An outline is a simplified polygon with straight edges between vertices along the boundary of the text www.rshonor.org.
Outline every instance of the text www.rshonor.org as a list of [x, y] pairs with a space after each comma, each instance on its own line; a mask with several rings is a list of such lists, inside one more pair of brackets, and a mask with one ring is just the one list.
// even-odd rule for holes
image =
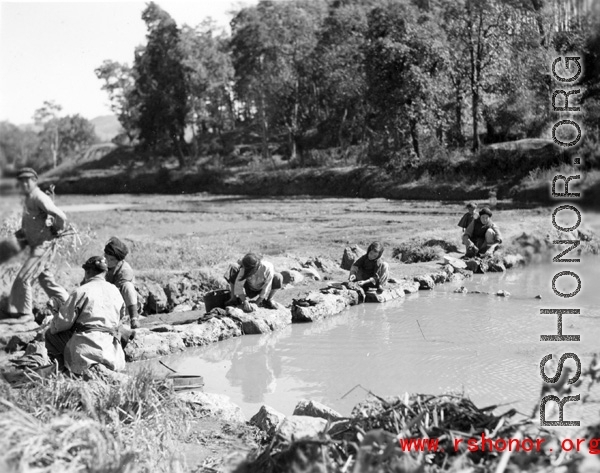
[[[507, 450], [518, 452], [541, 452], [546, 439], [540, 438], [535, 439], [527, 438], [511, 438], [507, 439], [499, 438], [492, 439], [485, 436], [485, 433], [478, 437], [472, 437], [467, 439], [459, 438], [454, 439], [453, 446], [454, 452], [463, 451], [476, 452], [478, 451], [503, 452]], [[439, 445], [439, 439], [433, 438], [399, 438], [399, 447], [405, 452], [427, 452], [432, 453], [445, 451]], [[600, 438], [593, 438], [589, 439], [580, 438], [572, 439], [566, 438], [561, 443], [560, 447], [564, 452], [577, 451], [586, 451], [591, 454], [600, 454]], [[552, 451], [552, 447], [548, 450]]]

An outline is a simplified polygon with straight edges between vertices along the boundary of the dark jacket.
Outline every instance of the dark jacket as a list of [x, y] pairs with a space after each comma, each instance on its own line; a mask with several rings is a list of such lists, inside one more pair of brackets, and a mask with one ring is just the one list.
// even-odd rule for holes
[[478, 214], [477, 213], [471, 214], [470, 212], [466, 212], [461, 218], [459, 222], [458, 221], [458, 226], [464, 229], [466, 229], [474, 219], [478, 218]]
[[479, 240], [485, 239], [486, 230], [491, 229], [495, 232], [496, 236], [496, 243], [501, 243], [502, 239], [500, 231], [496, 224], [490, 220], [487, 225], [483, 224], [480, 218], [477, 218], [470, 224], [465, 233], [471, 241], [476, 242]]
[[125, 261], [120, 261], [115, 267], [108, 270], [105, 277], [106, 281], [116, 286], [119, 290], [128, 308], [131, 304], [137, 306], [139, 300], [135, 284], [134, 272], [130, 265]]
[[358, 270], [360, 273], [362, 278], [365, 279], [373, 278], [378, 279], [377, 274], [381, 273], [383, 266], [383, 261], [382, 257], [383, 253], [383, 246], [380, 250], [378, 256], [375, 260], [368, 259], [368, 254], [375, 248], [375, 244], [371, 244], [368, 248], [366, 253], [355, 261], [351, 270], [351, 274]]

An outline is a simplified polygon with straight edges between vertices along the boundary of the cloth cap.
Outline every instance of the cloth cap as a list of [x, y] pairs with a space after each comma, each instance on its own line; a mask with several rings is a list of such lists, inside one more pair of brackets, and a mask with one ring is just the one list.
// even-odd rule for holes
[[85, 270], [94, 270], [98, 272], [104, 272], [108, 270], [107, 264], [103, 256], [92, 256], [81, 266]]
[[492, 213], [490, 209], [488, 207], [484, 207], [479, 211], [479, 215], [487, 215], [490, 217], [492, 217]]
[[17, 175], [17, 179], [20, 180], [20, 179], [33, 178], [38, 179], [38, 175], [36, 171], [32, 168], [26, 167], [20, 169]]
[[467, 202], [466, 208], [475, 208], [477, 207], [476, 204], [472, 203], [474, 202], [469, 202], [468, 204]]
[[119, 261], [124, 260], [128, 253], [128, 249], [126, 245], [120, 240], [116, 237], [111, 237], [107, 243], [104, 249], [104, 253], [111, 256], [115, 257]]
[[260, 257], [257, 255], [253, 253], [248, 253], [243, 257], [242, 261], [242, 265], [246, 271], [254, 268], [258, 265], [260, 261]]
[[245, 280], [254, 274], [258, 269], [261, 258], [257, 255], [253, 253], [247, 253], [242, 259], [242, 266], [244, 270], [243, 277], [239, 280]]

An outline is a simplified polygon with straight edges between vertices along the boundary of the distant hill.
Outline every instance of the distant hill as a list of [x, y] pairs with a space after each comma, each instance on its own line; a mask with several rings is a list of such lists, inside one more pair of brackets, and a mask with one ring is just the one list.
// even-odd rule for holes
[[100, 116], [93, 119], [91, 121], [95, 128], [95, 131], [100, 140], [104, 142], [109, 141], [117, 135], [123, 131], [123, 130], [116, 116], [112, 115], [108, 115], [104, 116]]

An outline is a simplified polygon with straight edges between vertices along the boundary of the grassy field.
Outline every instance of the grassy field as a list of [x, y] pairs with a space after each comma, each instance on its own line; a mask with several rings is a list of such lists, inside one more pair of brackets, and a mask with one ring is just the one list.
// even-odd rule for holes
[[[320, 257], [339, 262], [346, 246], [356, 243], [365, 249], [374, 240], [382, 241], [386, 248], [385, 257], [393, 262], [392, 268], [398, 276], [411, 273], [416, 265], [403, 264], [391, 258], [398, 248], [416, 246], [431, 240], [439, 240], [462, 251], [461, 230], [456, 224], [464, 212], [464, 204], [432, 201], [392, 201], [385, 199], [244, 198], [195, 194], [178, 196], [137, 195], [83, 196], [57, 196], [57, 204], [65, 209], [71, 222], [78, 229], [80, 236], [77, 241], [64, 241], [56, 259], [58, 280], [66, 286], [72, 286], [81, 279], [80, 265], [89, 256], [102, 253], [105, 242], [113, 235], [122, 239], [131, 247], [128, 260], [140, 276], [162, 279], [173, 273], [205, 268], [220, 276], [228, 263], [235, 261], [248, 251], [257, 251], [276, 262], [294, 259], [304, 260], [310, 257]], [[507, 242], [523, 233], [551, 232], [551, 209], [544, 207], [524, 208], [500, 201], [493, 219], [500, 227]], [[3, 227], [4, 234], [18, 226], [19, 200], [15, 195], [2, 200], [0, 221], [11, 223]], [[18, 259], [9, 267], [16, 268], [19, 263]], [[9, 278], [4, 276], [4, 291]]]

